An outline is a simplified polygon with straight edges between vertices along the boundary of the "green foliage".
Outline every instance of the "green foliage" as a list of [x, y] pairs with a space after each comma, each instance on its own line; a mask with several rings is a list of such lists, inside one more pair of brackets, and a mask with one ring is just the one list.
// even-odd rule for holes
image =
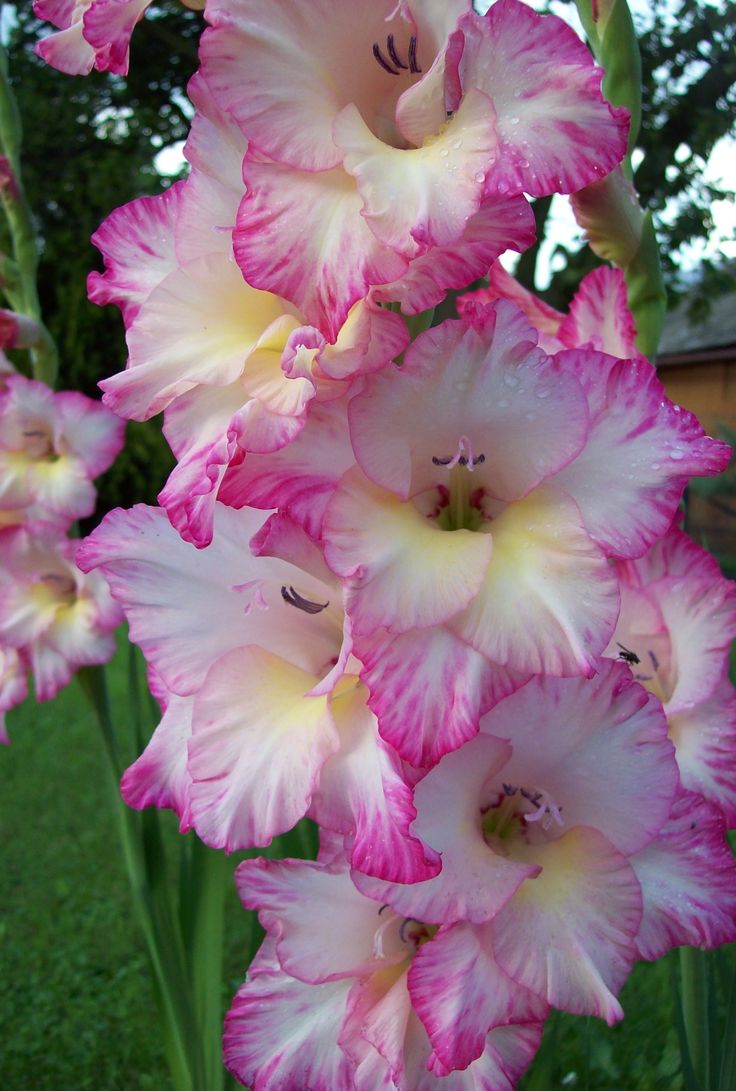
[[[678, 265], [678, 250], [685, 244], [708, 237], [713, 228], [712, 201], [734, 198], [734, 187], [722, 188], [703, 182], [702, 171], [717, 141], [732, 132], [736, 93], [736, 24], [732, 0], [710, 3], [705, 0], [654, 0], [647, 30], [639, 36], [642, 65], [643, 92], [641, 128], [636, 144], [643, 156], [633, 176], [643, 207], [652, 211], [660, 245], [665, 282], [672, 305], [687, 289], [692, 298], [693, 318], [705, 318], [712, 297], [736, 289], [733, 271], [719, 262], [704, 260], [698, 271], [697, 286], [683, 284]], [[587, 246], [574, 250], [560, 243], [555, 249], [556, 257], [564, 259], [564, 267], [555, 273], [545, 298], [554, 306], [565, 310], [582, 277], [600, 263]], [[668, 200], [677, 201], [677, 213], [664, 219], [661, 214]], [[531, 284], [526, 268], [524, 283]]]

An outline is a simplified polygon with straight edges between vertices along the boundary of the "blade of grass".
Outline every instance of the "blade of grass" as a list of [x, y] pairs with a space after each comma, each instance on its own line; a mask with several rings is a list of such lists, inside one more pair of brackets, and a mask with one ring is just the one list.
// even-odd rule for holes
[[722, 1044], [718, 1091], [733, 1091], [736, 1087], [736, 947], [721, 953], [729, 960], [731, 965], [731, 981], [725, 1016], [725, 1028]]
[[677, 969], [674, 960], [670, 964], [675, 1027], [680, 1048], [681, 1068], [683, 1079], [684, 1091], [704, 1091], [697, 1078], [693, 1067], [687, 1030], [684, 1015]]

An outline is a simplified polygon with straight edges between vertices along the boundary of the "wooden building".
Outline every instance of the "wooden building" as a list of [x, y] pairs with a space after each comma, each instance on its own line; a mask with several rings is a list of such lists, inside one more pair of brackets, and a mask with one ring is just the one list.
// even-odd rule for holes
[[[733, 440], [736, 429], [736, 292], [715, 299], [709, 317], [695, 326], [687, 318], [687, 301], [668, 314], [657, 360], [657, 368], [669, 397], [698, 416], [708, 433]], [[731, 469], [719, 491], [705, 497], [697, 486], [688, 490], [687, 529], [697, 539], [718, 555], [729, 574], [736, 575], [736, 469]]]

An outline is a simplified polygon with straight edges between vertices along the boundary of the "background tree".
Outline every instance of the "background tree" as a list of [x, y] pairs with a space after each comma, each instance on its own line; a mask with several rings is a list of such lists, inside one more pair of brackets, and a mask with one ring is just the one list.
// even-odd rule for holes
[[[23, 166], [26, 191], [37, 221], [42, 256], [39, 277], [42, 312], [60, 352], [59, 385], [99, 397], [96, 382], [121, 368], [126, 354], [118, 308], [93, 306], [86, 298], [86, 276], [91, 269], [101, 267], [100, 253], [90, 244], [82, 246], [112, 209], [139, 195], [157, 193], [174, 179], [159, 175], [153, 163], [158, 150], [185, 139], [189, 125], [185, 87], [196, 65], [196, 41], [201, 30], [201, 16], [173, 2], [152, 9], [133, 37], [129, 78], [94, 72], [86, 77], [70, 77], [57, 72], [34, 55], [33, 47], [44, 28], [27, 6], [17, 8], [8, 37], [11, 77], [24, 125]], [[100, 484], [100, 509], [143, 501], [153, 502], [173, 462], [157, 421], [129, 425], [124, 451]]]
[[[671, 304], [677, 302], [687, 287], [693, 320], [703, 317], [713, 296], [736, 288], [733, 264], [703, 258], [695, 276], [683, 279], [679, 264], [679, 252], [684, 245], [709, 237], [713, 230], [712, 205], [716, 200], [734, 200], [734, 187], [721, 188], [703, 180], [702, 173], [717, 141], [732, 132], [736, 98], [736, 24], [734, 3], [728, 2], [713, 5], [702, 0], [653, 0], [650, 18], [634, 20], [639, 24], [643, 83], [642, 120], [635, 159], [634, 181], [642, 206], [653, 211], [661, 245], [663, 270]], [[544, 298], [563, 309], [582, 276], [599, 262], [585, 245], [577, 249], [560, 242], [554, 249], [557, 268]], [[523, 255], [516, 273], [529, 288], [533, 286], [538, 248]], [[552, 199], [546, 198], [536, 202], [535, 210], [541, 237]], [[660, 215], [668, 204], [668, 216]]]

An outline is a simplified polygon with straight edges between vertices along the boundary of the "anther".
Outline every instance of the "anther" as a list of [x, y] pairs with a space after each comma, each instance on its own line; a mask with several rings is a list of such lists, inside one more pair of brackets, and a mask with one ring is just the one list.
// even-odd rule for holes
[[410, 38], [409, 51], [409, 68], [412, 73], [421, 73], [422, 69], [418, 66], [416, 53], [417, 47], [417, 39], [415, 35]]
[[504, 783], [503, 782], [502, 786], [504, 793], [508, 798], [516, 794], [519, 788], [510, 784]]
[[401, 60], [397, 51], [393, 33], [387, 36], [386, 47], [391, 63], [387, 59], [378, 43], [374, 43], [372, 49], [374, 57], [381, 67], [391, 75], [399, 75], [401, 70], [409, 70], [414, 74], [418, 74], [422, 71], [417, 62], [417, 39], [415, 35], [410, 38], [408, 53], [408, 64]]
[[399, 75], [399, 71], [391, 66], [382, 53], [378, 43], [374, 43], [372, 49], [374, 57], [381, 67], [390, 74], [395, 75]]
[[526, 823], [540, 822], [542, 828], [547, 831], [554, 820], [560, 826], [564, 826], [564, 821], [561, 814], [562, 808], [557, 806], [546, 792], [530, 792], [522, 787], [521, 794], [537, 809], [533, 812], [524, 814], [524, 819]]
[[324, 603], [319, 603], [309, 600], [302, 596], [291, 586], [281, 586], [281, 596], [286, 603], [297, 608], [310, 615], [314, 615], [325, 609], [329, 604], [329, 600]]
[[659, 663], [657, 658], [653, 651], [649, 649], [648, 654], [653, 666], [655, 671], [659, 671]]
[[433, 456], [432, 459], [433, 464], [439, 466], [445, 466], [451, 469], [458, 465], [465, 467], [471, 472], [478, 465], [482, 465], [486, 460], [485, 455], [482, 453], [474, 457], [470, 439], [466, 436], [461, 436], [458, 442], [458, 446], [455, 455], [448, 457]]
[[407, 69], [408, 65], [401, 61], [395, 49], [394, 38], [393, 34], [389, 34], [387, 40], [387, 49], [391, 59], [398, 68], [403, 69]]

